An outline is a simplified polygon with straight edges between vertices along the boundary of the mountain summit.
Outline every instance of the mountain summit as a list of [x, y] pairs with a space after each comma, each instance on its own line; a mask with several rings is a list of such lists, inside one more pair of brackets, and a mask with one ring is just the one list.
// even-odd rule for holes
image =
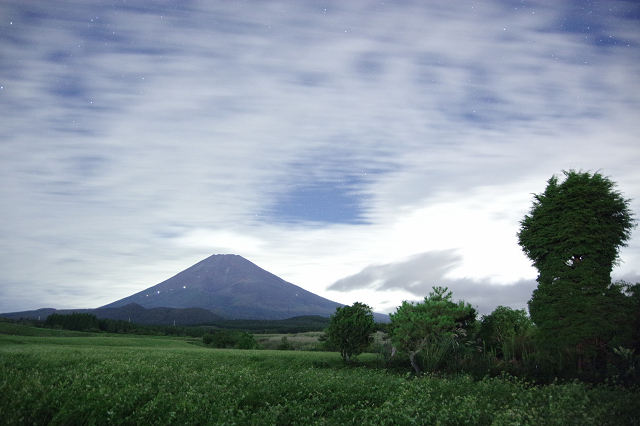
[[204, 308], [227, 319], [255, 319], [274, 320], [306, 315], [319, 315], [328, 317], [335, 312], [336, 307], [343, 305], [321, 297], [303, 289], [280, 278], [238, 255], [227, 254], [210, 256], [167, 280], [140, 292], [101, 307], [102, 308], [115, 308], [135, 303], [146, 308], [168, 307], [173, 308]]

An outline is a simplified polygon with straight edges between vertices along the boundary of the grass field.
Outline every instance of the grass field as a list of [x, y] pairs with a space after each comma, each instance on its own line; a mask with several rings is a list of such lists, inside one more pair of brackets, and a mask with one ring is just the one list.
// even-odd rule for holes
[[307, 333], [283, 334], [273, 334], [255, 335], [257, 343], [268, 350], [277, 350], [282, 343], [282, 339], [285, 338], [291, 347], [292, 350], [313, 350], [322, 346], [318, 340], [318, 337], [324, 333], [322, 332], [305, 332]]
[[195, 339], [99, 335], [83, 333], [40, 336], [26, 327], [0, 336], [0, 423], [8, 425], [101, 425], [105, 424], [186, 425], [390, 425], [518, 425], [632, 425], [640, 423], [640, 395], [627, 390], [589, 386], [577, 383], [540, 387], [504, 378], [487, 379], [477, 382], [465, 377], [447, 379], [401, 375], [374, 368], [377, 362], [373, 354], [360, 356], [360, 367], [346, 367], [337, 353], [298, 351], [244, 351], [205, 348]]

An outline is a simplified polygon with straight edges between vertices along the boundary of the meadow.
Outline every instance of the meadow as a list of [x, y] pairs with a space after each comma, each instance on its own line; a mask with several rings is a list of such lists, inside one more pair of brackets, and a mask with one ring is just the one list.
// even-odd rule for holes
[[[522, 425], [636, 425], [640, 423], [640, 393], [611, 386], [593, 386], [576, 382], [538, 386], [508, 377], [488, 378], [478, 381], [465, 376], [447, 378], [426, 376], [418, 377], [377, 368], [379, 361], [375, 354], [362, 354], [353, 367], [345, 365], [337, 352], [214, 349], [203, 346], [200, 339], [96, 334], [37, 329], [15, 325], [9, 330], [2, 323], [0, 333], [0, 417], [5, 425], [105, 425], [109, 424], [184, 425]], [[305, 342], [314, 337], [301, 335], [300, 339]], [[276, 342], [283, 336], [268, 336]]]

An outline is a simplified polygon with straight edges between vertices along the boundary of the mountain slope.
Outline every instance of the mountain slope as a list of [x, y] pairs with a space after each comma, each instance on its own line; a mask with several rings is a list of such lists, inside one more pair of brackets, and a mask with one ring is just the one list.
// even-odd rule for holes
[[340, 304], [311, 293], [268, 272], [240, 256], [228, 254], [210, 256], [167, 280], [140, 292], [101, 307], [102, 308], [113, 308], [135, 303], [146, 308], [168, 307], [175, 308], [204, 308], [227, 319], [266, 319], [270, 320], [291, 318], [295, 316], [312, 315], [330, 316]]

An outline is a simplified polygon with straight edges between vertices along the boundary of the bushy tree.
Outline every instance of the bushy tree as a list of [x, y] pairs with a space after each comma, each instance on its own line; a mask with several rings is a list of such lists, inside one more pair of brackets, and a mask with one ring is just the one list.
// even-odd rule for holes
[[339, 350], [344, 361], [349, 363], [352, 357], [359, 355], [374, 341], [372, 335], [376, 330], [376, 324], [373, 317], [372, 308], [365, 304], [357, 302], [351, 306], [337, 307], [335, 312], [330, 318], [330, 323], [326, 331], [326, 338], [329, 344]]
[[255, 339], [253, 334], [246, 332], [241, 332], [238, 336], [236, 343], [236, 349], [243, 349], [247, 350], [254, 349], [258, 349], [259, 346]]
[[281, 340], [277, 347], [277, 350], [292, 350], [294, 349], [292, 344], [289, 342], [287, 337], [285, 336], [284, 335], [281, 339]]
[[515, 310], [509, 307], [499, 306], [489, 315], [482, 316], [479, 336], [485, 343], [487, 348], [496, 350], [498, 356], [506, 360], [515, 359], [519, 358], [522, 351], [517, 351], [516, 344], [521, 346], [528, 332], [534, 325], [524, 309]]
[[611, 271], [617, 261], [620, 248], [625, 246], [636, 224], [629, 206], [630, 200], [624, 198], [615, 188], [615, 183], [598, 173], [570, 171], [564, 171], [565, 179], [561, 183], [556, 175], [552, 177], [543, 193], [534, 195], [534, 201], [530, 213], [523, 218], [518, 236], [520, 246], [538, 270], [538, 286], [529, 302], [531, 318], [539, 329], [540, 342], [550, 348], [562, 348], [577, 358], [578, 368], [582, 368], [587, 357], [593, 359], [606, 345], [616, 328], [616, 315], [620, 292], [611, 283]]
[[225, 330], [214, 331], [213, 335], [209, 333], [203, 335], [202, 339], [204, 344], [219, 348], [253, 349], [259, 349], [260, 347], [256, 341], [253, 334], [246, 332], [229, 331]]
[[447, 288], [433, 287], [433, 291], [420, 303], [403, 301], [402, 305], [391, 316], [391, 340], [398, 349], [407, 354], [417, 375], [421, 372], [415, 357], [432, 342], [437, 341], [440, 345], [443, 337], [451, 337], [456, 333], [463, 335], [476, 319], [476, 310], [463, 301], [456, 303], [451, 300], [452, 294]]
[[619, 291], [621, 302], [618, 307], [619, 315], [619, 322], [618, 326], [619, 330], [610, 343], [610, 346], [615, 347], [621, 346], [635, 351], [637, 355], [640, 355], [640, 283], [633, 284], [623, 281], [617, 281], [612, 286]]
[[204, 344], [209, 345], [210, 345], [213, 343], [214, 339], [213, 335], [208, 333], [207, 333], [203, 335], [202, 339]]

